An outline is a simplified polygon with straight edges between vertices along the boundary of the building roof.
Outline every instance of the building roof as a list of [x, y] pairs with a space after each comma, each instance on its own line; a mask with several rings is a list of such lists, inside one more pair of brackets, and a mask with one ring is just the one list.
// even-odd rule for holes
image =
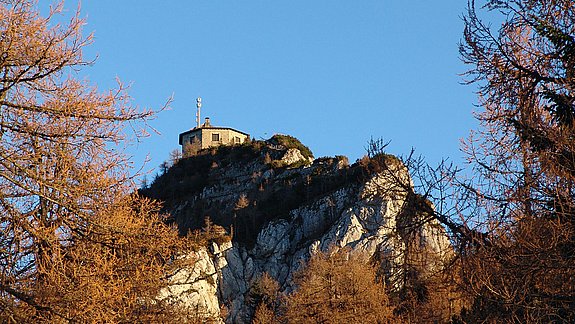
[[229, 130], [248, 136], [250, 135], [246, 133], [229, 127], [222, 127], [210, 126], [206, 127], [202, 126], [200, 127], [195, 127], [192, 129], [187, 131], [180, 134], [179, 135], [179, 144], [182, 145], [183, 141], [183, 137], [186, 135], [196, 132], [206, 129], [213, 130]]

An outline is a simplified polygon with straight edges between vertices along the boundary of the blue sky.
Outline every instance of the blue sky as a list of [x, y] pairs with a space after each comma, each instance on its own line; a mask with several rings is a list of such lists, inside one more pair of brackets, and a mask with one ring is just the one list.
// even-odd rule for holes
[[[152, 124], [161, 134], [146, 139], [128, 150], [139, 167], [148, 154], [151, 159], [146, 170], [156, 167], [167, 158], [170, 151], [178, 148], [178, 134], [195, 126], [195, 97], [203, 97], [202, 119], [209, 116], [213, 124], [233, 127], [251, 134], [255, 138], [267, 138], [276, 133], [293, 135], [310, 147], [316, 156], [346, 155], [353, 161], [365, 154], [365, 145], [371, 137], [390, 140], [389, 153], [406, 155], [413, 147], [433, 164], [443, 158], [461, 162], [460, 141], [476, 124], [471, 115], [475, 101], [474, 87], [461, 85], [465, 65], [460, 62], [457, 49], [463, 30], [461, 16], [465, 9], [463, 1], [403, 1], [395, 0], [329, 1], [325, 0], [259, 1], [239, 1], [191, 0], [151, 1], [83, 0], [81, 11], [87, 22], [84, 32], [94, 32], [95, 41], [85, 52], [87, 58], [98, 57], [95, 65], [82, 72], [102, 89], [114, 87], [116, 77], [132, 85], [130, 92], [137, 106], [158, 108], [173, 94], [171, 110], [162, 112]], [[68, 1], [65, 7], [73, 11], [76, 2]]]

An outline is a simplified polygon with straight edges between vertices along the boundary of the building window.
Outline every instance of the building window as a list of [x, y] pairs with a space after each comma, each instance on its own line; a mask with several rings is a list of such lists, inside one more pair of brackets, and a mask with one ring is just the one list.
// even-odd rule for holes
[[235, 137], [235, 142], [236, 144], [240, 144], [241, 143], [241, 139], [239, 137]]
[[220, 134], [216, 133], [212, 134], [212, 141], [215, 142], [219, 142], [220, 140]]
[[197, 142], [197, 137], [195, 136], [191, 136], [189, 139], [190, 144], [193, 144]]

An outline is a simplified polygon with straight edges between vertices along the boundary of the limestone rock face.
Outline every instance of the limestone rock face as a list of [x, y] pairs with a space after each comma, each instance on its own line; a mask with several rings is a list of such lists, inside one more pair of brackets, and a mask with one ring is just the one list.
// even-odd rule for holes
[[287, 150], [287, 151], [282, 158], [281, 161], [287, 165], [290, 165], [302, 160], [306, 160], [299, 150], [294, 148], [292, 148]]
[[[285, 158], [286, 163], [302, 157], [297, 148], [278, 152], [264, 149], [258, 158], [236, 163], [222, 169], [210, 169], [207, 184], [195, 193], [175, 202], [168, 206], [178, 224], [194, 224], [186, 219], [202, 212], [212, 215], [215, 223], [219, 223], [234, 233], [233, 241], [219, 245], [214, 243], [194, 255], [198, 260], [192, 269], [184, 269], [165, 296], [173, 296], [189, 307], [211, 315], [217, 314], [224, 307], [227, 311], [226, 323], [240, 323], [247, 322], [253, 310], [247, 301], [251, 283], [265, 272], [278, 281], [283, 290], [288, 292], [293, 289], [292, 276], [313, 253], [344, 249], [365, 259], [385, 260], [386, 273], [393, 279], [402, 263], [407, 236], [402, 234], [400, 225], [408, 218], [422, 216], [410, 206], [413, 194], [411, 179], [405, 166], [396, 159], [390, 160], [382, 170], [365, 175], [361, 166], [343, 164], [341, 160], [327, 158], [315, 160], [311, 166], [293, 169], [273, 169], [263, 161], [266, 155], [276, 159]], [[451, 246], [443, 228], [437, 223], [429, 222], [414, 236], [429, 252], [429, 270], [440, 266], [451, 252]], [[242, 193], [248, 202], [239, 208], [237, 202]]]
[[218, 273], [216, 270], [217, 259], [212, 258], [208, 253], [206, 249], [201, 249], [200, 251], [192, 253], [192, 255], [186, 256], [193, 260], [193, 266], [178, 270], [171, 278], [172, 285], [162, 291], [158, 297], [161, 300], [168, 298], [197, 312], [199, 317], [210, 318], [219, 318], [220, 308], [217, 292], [218, 284]]

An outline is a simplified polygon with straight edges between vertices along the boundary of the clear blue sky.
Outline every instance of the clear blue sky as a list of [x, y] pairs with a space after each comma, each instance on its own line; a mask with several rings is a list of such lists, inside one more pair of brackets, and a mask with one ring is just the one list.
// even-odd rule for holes
[[[364, 0], [360, 1], [308, 0], [277, 1], [251, 0], [237, 1], [191, 0], [151, 1], [83, 0], [81, 12], [88, 22], [83, 31], [95, 33], [95, 42], [85, 52], [88, 58], [98, 57], [96, 64], [85, 70], [91, 81], [103, 89], [113, 87], [115, 76], [132, 85], [130, 93], [138, 106], [159, 107], [173, 94], [172, 109], [161, 113], [152, 124], [162, 134], [152, 136], [130, 149], [136, 166], [141, 165], [146, 155], [152, 157], [147, 169], [156, 167], [167, 158], [170, 151], [178, 148], [178, 134], [195, 126], [195, 97], [203, 97], [202, 118], [210, 116], [213, 124], [233, 127], [251, 134], [255, 138], [267, 138], [276, 133], [292, 134], [310, 147], [316, 156], [347, 155], [352, 162], [364, 154], [369, 137], [390, 139], [389, 153], [406, 155], [412, 147], [433, 163], [445, 157], [461, 162], [460, 141], [476, 125], [471, 113], [475, 102], [474, 87], [461, 85], [460, 74], [467, 69], [459, 60], [457, 45], [462, 36], [465, 3], [459, 0], [435, 1]], [[73, 11], [76, 1], [67, 1], [66, 8]]]

